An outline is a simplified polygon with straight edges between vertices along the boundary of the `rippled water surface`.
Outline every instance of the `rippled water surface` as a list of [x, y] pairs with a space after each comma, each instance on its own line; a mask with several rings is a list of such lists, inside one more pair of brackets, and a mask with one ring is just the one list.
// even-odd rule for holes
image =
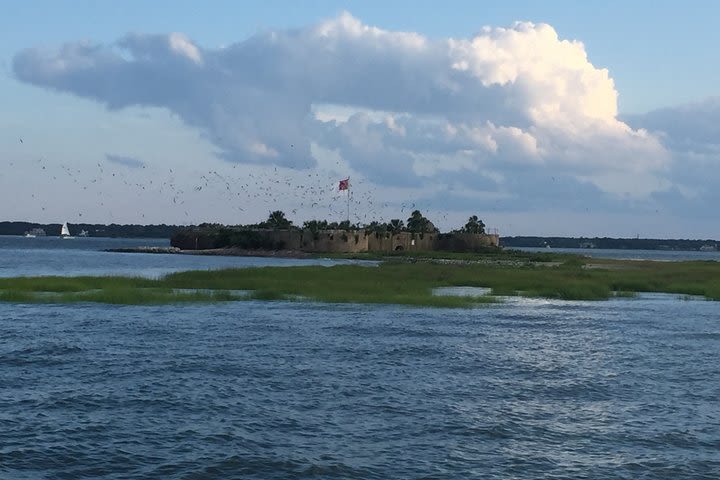
[[192, 270], [203, 270], [265, 266], [318, 265], [328, 266], [347, 262], [374, 265], [374, 262], [361, 262], [349, 260], [334, 260], [318, 258], [300, 259], [264, 257], [249, 257], [128, 253], [106, 252], [107, 249], [143, 246], [169, 246], [169, 239], [86, 238], [78, 237], [70, 239], [55, 237], [28, 238], [13, 236], [0, 236], [0, 277], [63, 275], [67, 276], [90, 275], [109, 275], [140, 276], [154, 278], [173, 272]]
[[720, 306], [713, 302], [679, 300], [671, 296], [657, 295], [595, 303], [521, 300], [470, 310], [415, 309], [403, 307], [244, 302], [206, 306], [0, 305], [0, 479], [147, 479], [406, 479], [535, 479], [539, 478], [712, 479], [720, 478]]

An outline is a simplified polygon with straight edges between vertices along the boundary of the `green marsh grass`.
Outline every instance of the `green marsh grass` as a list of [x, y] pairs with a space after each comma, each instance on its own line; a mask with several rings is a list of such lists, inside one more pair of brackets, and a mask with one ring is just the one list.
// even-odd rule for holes
[[[665, 262], [602, 260], [573, 256], [553, 257], [552, 263], [524, 262], [508, 264], [494, 262], [498, 255], [473, 257], [478, 261], [468, 262], [466, 258], [449, 263], [432, 261], [387, 261], [374, 268], [358, 265], [275, 267], [179, 272], [160, 279], [117, 277], [25, 277], [0, 280], [0, 301], [21, 302], [99, 302], [113, 304], [155, 304], [193, 302], [215, 302], [241, 300], [284, 300], [347, 303], [392, 304], [450, 308], [466, 308], [499, 301], [496, 297], [517, 295], [572, 300], [601, 300], [621, 296], [632, 296], [639, 292], [657, 292], [684, 295], [699, 295], [711, 300], [720, 300], [720, 262]], [[491, 295], [476, 297], [434, 296], [432, 288], [454, 286], [486, 287], [491, 289]], [[232, 291], [249, 291], [249, 295], [236, 295]]]
[[163, 288], [107, 288], [93, 291], [65, 293], [59, 295], [58, 303], [87, 302], [111, 304], [124, 304], [147, 305], [178, 303], [204, 303], [231, 300], [221, 292], [176, 292], [171, 289]]
[[0, 301], [4, 302], [21, 303], [33, 303], [38, 297], [31, 292], [22, 291], [14, 290], [5, 290], [0, 292]]
[[147, 288], [156, 286], [156, 281], [149, 279], [137, 277], [104, 276], [98, 277], [84, 276], [72, 277], [47, 276], [43, 277], [28, 277], [0, 278], [0, 291], [23, 291], [46, 292], [80, 292], [92, 289], [119, 288]]

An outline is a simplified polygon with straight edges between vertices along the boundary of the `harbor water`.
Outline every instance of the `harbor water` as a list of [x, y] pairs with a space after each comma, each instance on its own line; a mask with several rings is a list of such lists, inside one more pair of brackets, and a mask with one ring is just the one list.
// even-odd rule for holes
[[[0, 479], [518, 479], [720, 479], [720, 303], [652, 294], [599, 302], [581, 302], [517, 299], [473, 309], [423, 309], [411, 307], [250, 301], [207, 305], [113, 306], [94, 304], [50, 305], [0, 303]], [[58, 247], [54, 255], [65, 271], [86, 271], [72, 262], [83, 255], [94, 256], [92, 272], [109, 272], [122, 255], [77, 248], [81, 253]], [[123, 272], [155, 273], [182, 267], [171, 262], [185, 256], [128, 254], [133, 258]], [[47, 258], [28, 252], [14, 272], [48, 271]], [[215, 268], [216, 259], [192, 256], [195, 268]], [[6, 245], [0, 252], [5, 261], [11, 248]], [[256, 265], [277, 259], [253, 259]]]

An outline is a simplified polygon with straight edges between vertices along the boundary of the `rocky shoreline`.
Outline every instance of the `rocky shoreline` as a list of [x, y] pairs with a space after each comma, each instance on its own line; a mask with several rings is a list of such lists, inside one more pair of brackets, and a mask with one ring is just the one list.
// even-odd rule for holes
[[137, 247], [126, 247], [106, 249], [102, 251], [108, 252], [123, 253], [143, 253], [166, 254], [177, 254], [182, 253], [182, 250], [176, 247], [168, 246], [170, 247], [146, 246], [139, 246]]

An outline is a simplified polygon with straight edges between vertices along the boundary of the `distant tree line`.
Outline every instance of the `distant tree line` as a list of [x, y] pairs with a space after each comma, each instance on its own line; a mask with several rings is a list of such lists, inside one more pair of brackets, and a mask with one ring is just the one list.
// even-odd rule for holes
[[[117, 224], [110, 224], [68, 223], [71, 234], [77, 235], [83, 230], [87, 232], [87, 236], [92, 237], [113, 237], [136, 238], [170, 238], [179, 231], [188, 227], [182, 226], [161, 224], [157, 225], [145, 225], [131, 224], [127, 225]], [[14, 222], [4, 221], [0, 223], [0, 235], [24, 235], [25, 233], [37, 228], [44, 230], [47, 236], [60, 236], [61, 224], [57, 223], [46, 224], [27, 222]]]
[[552, 248], [586, 248], [609, 249], [654, 250], [670, 250], [687, 251], [700, 250], [700, 248], [709, 246], [713, 247], [717, 244], [720, 248], [720, 242], [714, 240], [668, 239], [624, 238], [594, 237], [550, 237], [528, 236], [502, 237], [502, 246], [507, 247], [537, 247], [544, 248], [548, 246]]
[[[316, 219], [305, 221], [302, 226], [295, 226], [286, 216], [284, 212], [277, 210], [270, 213], [265, 221], [255, 224], [245, 225], [236, 227], [251, 229], [306, 229], [315, 233], [325, 230], [363, 230], [374, 233], [389, 233], [396, 234], [401, 232], [420, 233], [435, 233], [439, 232], [435, 225], [418, 210], [414, 210], [406, 221], [399, 219], [392, 219], [388, 222], [373, 221], [365, 225], [355, 224], [348, 221], [332, 222]], [[474, 214], [464, 226], [454, 232], [485, 234], [485, 224]], [[204, 224], [199, 227], [207, 226], [209, 224]]]
[[[392, 219], [387, 222], [373, 221], [365, 225], [354, 224], [346, 220], [339, 222], [315, 219], [306, 221], [300, 226], [296, 226], [288, 219], [283, 211], [277, 210], [269, 213], [267, 220], [254, 224], [228, 226], [215, 223], [205, 223], [195, 226], [184, 226], [161, 224], [157, 225], [68, 223], [72, 235], [77, 235], [84, 230], [89, 237], [161, 238], [171, 238], [180, 232], [199, 231], [221, 237], [231, 244], [255, 245], [259, 248], [266, 248], [261, 237], [248, 232], [252, 230], [263, 229], [285, 230], [290, 229], [307, 229], [314, 233], [326, 230], [364, 230], [369, 233], [386, 234], [394, 234], [405, 232], [422, 234], [439, 232], [432, 221], [427, 218], [418, 210], [414, 210], [406, 221], [399, 219]], [[57, 223], [46, 224], [29, 222], [13, 222], [5, 221], [0, 223], [0, 235], [22, 235], [34, 229], [43, 229], [47, 236], [60, 236], [61, 224]], [[480, 234], [485, 233], [485, 224], [474, 214], [464, 226], [452, 232], [476, 233]]]

